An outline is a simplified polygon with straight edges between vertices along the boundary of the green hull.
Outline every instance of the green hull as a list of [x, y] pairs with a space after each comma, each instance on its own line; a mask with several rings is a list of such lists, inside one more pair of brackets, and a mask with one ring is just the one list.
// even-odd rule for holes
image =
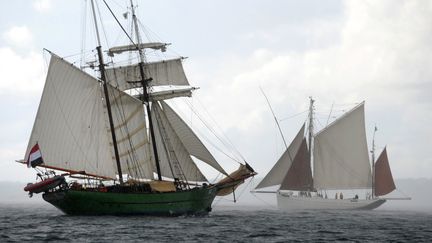
[[135, 215], [140, 214], [145, 215], [172, 216], [190, 214], [205, 214], [211, 211], [211, 205], [216, 195], [217, 191], [217, 187], [205, 187], [188, 190], [175, 192], [155, 193], [125, 193], [105, 192], [68, 190], [52, 192], [47, 192], [43, 194], [44, 200], [50, 203], [65, 213], [71, 215]]

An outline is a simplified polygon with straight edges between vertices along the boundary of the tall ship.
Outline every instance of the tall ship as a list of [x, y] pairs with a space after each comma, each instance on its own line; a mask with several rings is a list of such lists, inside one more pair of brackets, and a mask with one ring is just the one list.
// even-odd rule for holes
[[[230, 174], [225, 171], [191, 128], [166, 100], [181, 97], [190, 97], [194, 88], [189, 83], [182, 66], [182, 58], [167, 59], [148, 61], [146, 52], [164, 52], [169, 44], [157, 42], [142, 42], [134, 4], [130, 0], [130, 12], [133, 34], [127, 33], [109, 6], [104, 2], [107, 8], [126, 35], [129, 41], [127, 45], [112, 47], [103, 53], [98, 28], [96, 1], [91, 0], [91, 6], [98, 45], [94, 51], [97, 61], [90, 62], [91, 72], [76, 66], [52, 52], [45, 84], [25, 156], [23, 160], [18, 161], [37, 171], [38, 181], [27, 185], [24, 190], [30, 193], [43, 193], [43, 199], [65, 213], [72, 215], [114, 215], [123, 214], [168, 215], [201, 214], [211, 211], [211, 205], [216, 196], [223, 196], [234, 192], [237, 186], [256, 174], [245, 161], [241, 161], [239, 169]], [[197, 165], [198, 160], [226, 177], [215, 183], [211, 183]], [[113, 61], [115, 55], [125, 55], [136, 61], [127, 65], [120, 65]], [[111, 62], [104, 62], [104, 58], [109, 58]]]
[[[369, 159], [369, 152], [367, 144], [365, 125], [364, 101], [314, 134], [314, 100], [310, 97], [309, 116], [293, 140], [271, 170], [256, 187], [254, 193], [276, 193], [278, 207], [283, 210], [336, 209], [374, 209], [385, 203], [387, 199], [382, 197], [396, 189], [390, 168], [386, 148], [381, 153], [375, 161], [375, 128], [372, 146], [372, 164]], [[278, 191], [263, 191], [263, 188], [279, 186]], [[352, 194], [357, 194], [348, 196], [348, 191]]]

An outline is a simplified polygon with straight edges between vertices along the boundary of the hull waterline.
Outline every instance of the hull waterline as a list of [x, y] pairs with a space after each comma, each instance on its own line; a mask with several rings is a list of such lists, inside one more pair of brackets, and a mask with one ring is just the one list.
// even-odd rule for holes
[[43, 194], [43, 199], [56, 207], [66, 214], [71, 215], [144, 215], [167, 216], [171, 216], [193, 214], [205, 214], [211, 211], [211, 205], [217, 193], [217, 188], [213, 187], [207, 187], [205, 188], [197, 188], [189, 190], [175, 192], [155, 193], [120, 193], [108, 192], [86, 191], [78, 191], [69, 189], [63, 191], [47, 192]]
[[306, 197], [286, 195], [279, 192], [277, 195], [277, 203], [280, 210], [287, 211], [312, 210], [371, 210], [377, 208], [387, 201], [384, 199], [372, 199], [368, 200], [350, 199], [328, 199], [317, 197]]

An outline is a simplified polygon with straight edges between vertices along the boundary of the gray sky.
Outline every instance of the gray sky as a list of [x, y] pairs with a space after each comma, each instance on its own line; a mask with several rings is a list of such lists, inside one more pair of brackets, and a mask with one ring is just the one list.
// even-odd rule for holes
[[[370, 142], [374, 124], [378, 125], [377, 142], [379, 150], [387, 145], [393, 175], [397, 178], [432, 177], [432, 155], [428, 152], [432, 134], [432, 129], [428, 122], [432, 119], [432, 99], [430, 93], [432, 89], [432, 44], [432, 1], [276, 1], [255, 1], [162, 0], [139, 2], [138, 14], [143, 24], [155, 33], [150, 35], [171, 44], [171, 49], [183, 56], [187, 56], [185, 67], [190, 83], [202, 88], [196, 92], [192, 104], [203, 104], [226, 135], [254, 168], [263, 176], [268, 172], [283, 151], [283, 144], [266, 103], [259, 90], [260, 85], [265, 91], [279, 119], [289, 117], [307, 109], [309, 96], [315, 97], [319, 128], [326, 124], [331, 105], [335, 103], [333, 115], [339, 115], [356, 103], [366, 100], [366, 126]], [[0, 9], [0, 109], [0, 180], [28, 181], [34, 179], [34, 172], [12, 161], [23, 158], [41, 94], [47, 67], [48, 55], [43, 55], [42, 48], [47, 48], [62, 56], [67, 56], [81, 52], [83, 1], [49, 0], [2, 1]], [[280, 122], [286, 138], [290, 141], [307, 117], [303, 114]], [[107, 24], [109, 45], [120, 44], [126, 40], [118, 37], [120, 33], [111, 19]], [[210, 149], [225, 168], [232, 170], [237, 166], [210, 146]], [[117, 13], [122, 13], [125, 0], [108, 1]], [[95, 48], [94, 36], [89, 31], [85, 49]], [[191, 117], [192, 125], [198, 123]], [[185, 111], [184, 117], [190, 117]]]

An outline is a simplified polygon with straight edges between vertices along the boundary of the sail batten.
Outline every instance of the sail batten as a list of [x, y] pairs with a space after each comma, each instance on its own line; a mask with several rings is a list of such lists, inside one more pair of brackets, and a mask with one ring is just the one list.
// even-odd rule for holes
[[371, 174], [366, 137], [364, 111], [364, 102], [356, 107], [315, 135], [314, 140], [314, 148], [313, 152], [314, 160], [314, 187], [318, 189], [356, 189], [371, 188]]
[[375, 196], [380, 196], [385, 195], [391, 192], [396, 189], [391, 171], [388, 160], [387, 152], [385, 147], [384, 149], [378, 158], [375, 164], [374, 182], [375, 192]]
[[280, 185], [285, 177], [287, 172], [289, 169], [296, 154], [299, 149], [303, 139], [304, 135], [305, 127], [304, 123], [300, 130], [295, 137], [292, 142], [282, 155], [274, 166], [270, 171], [264, 178], [256, 187], [256, 189], [277, 185]]

